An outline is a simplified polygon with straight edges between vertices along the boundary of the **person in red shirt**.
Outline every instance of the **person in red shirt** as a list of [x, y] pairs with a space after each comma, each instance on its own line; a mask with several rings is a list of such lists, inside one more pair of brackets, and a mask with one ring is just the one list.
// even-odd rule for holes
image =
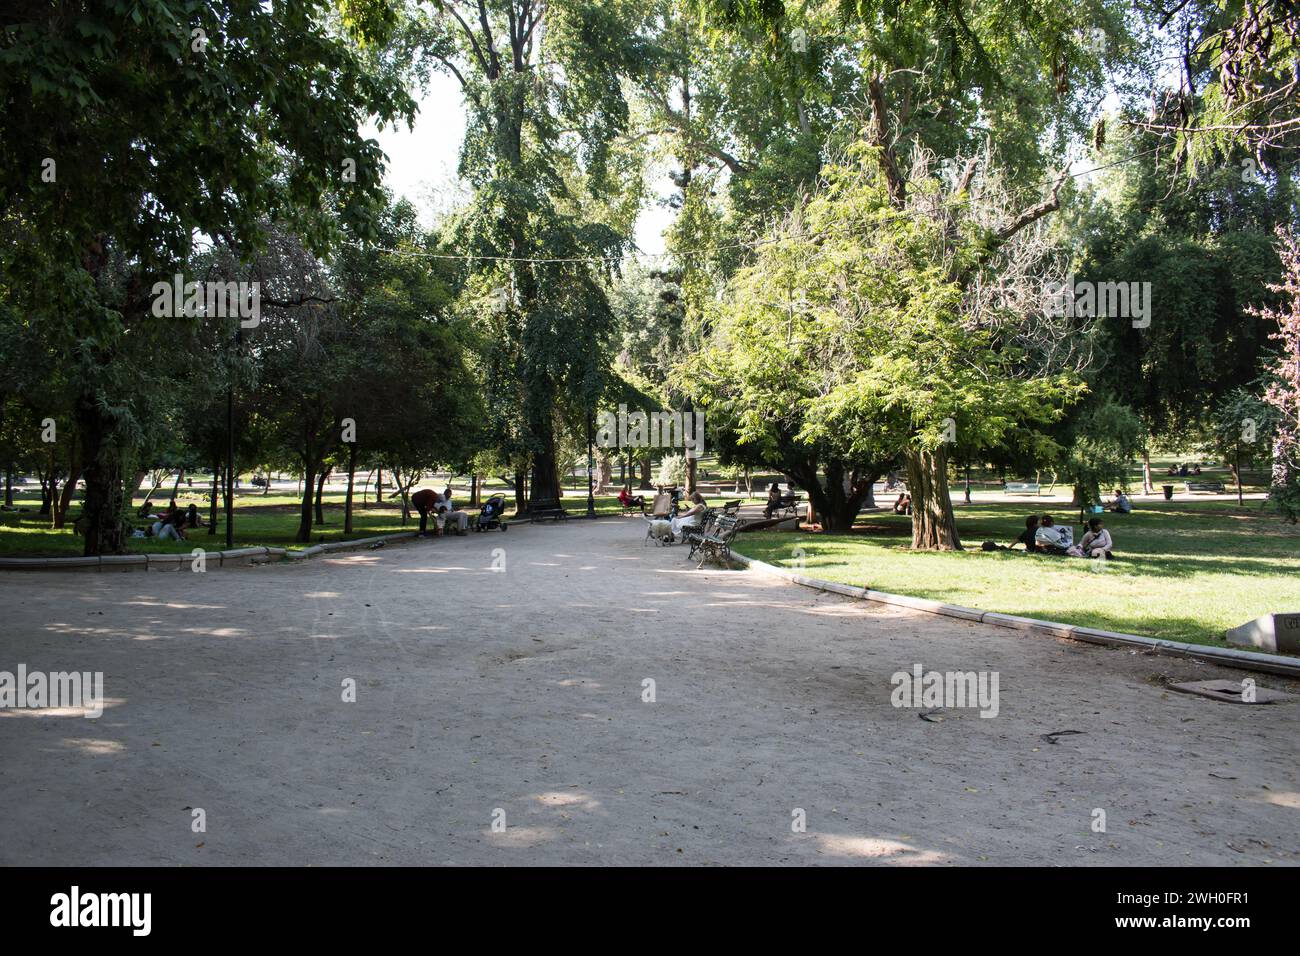
[[429, 514], [436, 514], [443, 501], [442, 496], [430, 489], [421, 489], [413, 494], [410, 499], [411, 503], [418, 511], [420, 515], [420, 522], [419, 535], [424, 537], [427, 533], [427, 525]]
[[644, 496], [632, 496], [630, 493], [630, 486], [624, 485], [617, 497], [624, 508], [639, 507], [644, 515], [645, 503]]

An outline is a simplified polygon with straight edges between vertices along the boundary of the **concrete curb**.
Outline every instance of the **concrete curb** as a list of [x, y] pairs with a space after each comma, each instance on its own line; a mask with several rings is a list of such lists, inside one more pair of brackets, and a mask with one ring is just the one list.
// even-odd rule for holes
[[[0, 558], [0, 570], [65, 570], [128, 571], [133, 570], [182, 571], [193, 558], [190, 552], [106, 555], [96, 557]], [[414, 538], [417, 532], [400, 532], [392, 534], [316, 545], [300, 550], [259, 546], [227, 550], [204, 550], [206, 568], [234, 567], [268, 563], [274, 559], [302, 560], [320, 555], [369, 547], [375, 544]]]
[[1300, 678], [1300, 659], [1256, 652], [1163, 640], [1136, 635], [992, 612], [903, 595], [899, 595], [812, 578], [741, 554], [733, 550], [730, 557], [745, 567], [773, 575], [803, 586], [877, 603], [892, 605], [1030, 633], [1043, 634], [1102, 645], [1144, 649], [1170, 655], [1203, 660], [1224, 666]]

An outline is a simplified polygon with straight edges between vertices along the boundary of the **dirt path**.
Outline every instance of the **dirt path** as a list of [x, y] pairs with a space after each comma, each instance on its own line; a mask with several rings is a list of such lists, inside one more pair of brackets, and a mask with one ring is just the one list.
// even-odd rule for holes
[[[0, 669], [104, 671], [108, 707], [100, 719], [0, 710], [0, 864], [747, 864], [876, 862], [898, 864], [1292, 864], [1300, 857], [1299, 704], [1245, 707], [1165, 690], [1168, 680], [1245, 677], [1211, 665], [1070, 643], [910, 612], [866, 606], [743, 571], [694, 570], [681, 548], [643, 548], [638, 519], [609, 519], [442, 539], [284, 566], [193, 573], [11, 574], [0, 575]], [[921, 663], [925, 670], [998, 672], [999, 715], [949, 709], [928, 720], [890, 703], [892, 674]], [[206, 833], [191, 832], [192, 808], [205, 810]], [[344, 678], [356, 679], [356, 703], [341, 700]], [[1091, 832], [1094, 809], [1105, 810], [1107, 833]], [[807, 832], [791, 832], [796, 808], [806, 812]], [[1285, 681], [1256, 674], [1261, 685], [1295, 691]], [[644, 679], [655, 681], [655, 703], [642, 702]], [[505, 832], [491, 830], [495, 810], [504, 811]], [[1041, 735], [1077, 729], [1051, 744]]]

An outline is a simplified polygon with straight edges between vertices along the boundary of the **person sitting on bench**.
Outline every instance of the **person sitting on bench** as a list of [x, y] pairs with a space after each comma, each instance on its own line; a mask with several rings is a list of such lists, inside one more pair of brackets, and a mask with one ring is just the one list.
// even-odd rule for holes
[[450, 521], [455, 524], [458, 535], [467, 535], [469, 517], [468, 513], [455, 509], [452, 497], [452, 490], [449, 484], [441, 495], [441, 501], [436, 505], [435, 526], [445, 533], [446, 524]]
[[419, 537], [426, 536], [428, 516], [432, 513], [436, 515], [438, 506], [442, 503], [442, 496], [431, 489], [421, 489], [413, 494], [410, 499], [411, 504], [416, 508], [420, 515]]
[[769, 488], [769, 492], [764, 511], [764, 517], [769, 519], [773, 517], [776, 511], [780, 510], [782, 506], [782, 496], [780, 492], [779, 483], [774, 481]]
[[1041, 517], [1039, 526], [1035, 534], [1035, 541], [1037, 552], [1055, 555], [1067, 555], [1067, 550], [1062, 541], [1061, 530], [1056, 527], [1053, 517], [1045, 514]]
[[628, 509], [635, 507], [639, 507], [643, 515], [645, 512], [645, 503], [644, 496], [632, 496], [630, 492], [630, 485], [624, 485], [620, 491], [618, 498], [623, 508]]
[[674, 537], [678, 536], [684, 529], [697, 526], [703, 512], [708, 509], [705, 500], [698, 491], [691, 494], [690, 499], [692, 506], [685, 511], [671, 519], [671, 527]]

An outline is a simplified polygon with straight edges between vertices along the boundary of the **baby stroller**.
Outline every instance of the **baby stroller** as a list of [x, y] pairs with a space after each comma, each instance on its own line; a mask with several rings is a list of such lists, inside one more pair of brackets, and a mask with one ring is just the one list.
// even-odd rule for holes
[[475, 522], [475, 531], [490, 530], [497, 527], [504, 532], [508, 527], [501, 519], [505, 506], [504, 495], [493, 495], [484, 504]]

